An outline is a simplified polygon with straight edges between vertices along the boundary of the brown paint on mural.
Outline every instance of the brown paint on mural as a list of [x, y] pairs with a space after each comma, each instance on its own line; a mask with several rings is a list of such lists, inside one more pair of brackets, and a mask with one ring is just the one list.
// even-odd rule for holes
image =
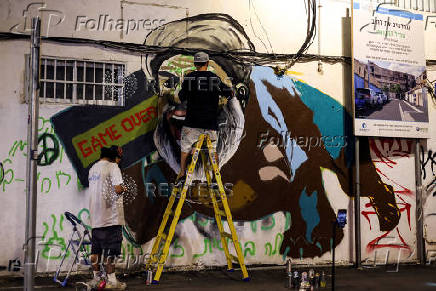
[[232, 189], [233, 193], [231, 194], [233, 195], [228, 198], [228, 201], [229, 205], [233, 212], [244, 207], [252, 202], [256, 199], [257, 199], [257, 194], [251, 186], [244, 181], [242, 180], [238, 180], [234, 185]]
[[[280, 250], [281, 255], [289, 247], [287, 255], [295, 258], [320, 256], [330, 250], [331, 224], [335, 214], [324, 190], [321, 168], [329, 169], [337, 175], [343, 191], [352, 196], [353, 172], [347, 165], [344, 149], [335, 161], [322, 144], [321, 132], [313, 120], [314, 113], [305, 105], [296, 93], [275, 87], [267, 81], [262, 81], [283, 114], [287, 128], [293, 137], [315, 137], [321, 144], [314, 148], [303, 147], [308, 159], [293, 174], [283, 146], [269, 146], [264, 149], [258, 147], [260, 135], [268, 131], [274, 135], [275, 131], [263, 118], [257, 98], [255, 84], [248, 81], [250, 77], [251, 67], [224, 56], [216, 55], [211, 57], [216, 62], [218, 75], [231, 77], [234, 85], [241, 83], [249, 87], [250, 95], [244, 111], [244, 122], [245, 136], [241, 141], [238, 149], [231, 159], [221, 169], [223, 183], [233, 183], [233, 194], [228, 200], [235, 220], [249, 221], [258, 219], [279, 211], [285, 211], [291, 213], [291, 226], [284, 234], [284, 238]], [[164, 75], [159, 76], [159, 71], [166, 71], [174, 73], [174, 69], [189, 69], [190, 64], [185, 62], [193, 58], [175, 57], [179, 52], [171, 51], [171, 48], [192, 48], [218, 52], [241, 51], [256, 51], [241, 25], [229, 15], [217, 14], [201, 14], [195, 16], [167, 23], [158, 30], [154, 30], [148, 35], [144, 44], [169, 49], [156, 54], [148, 55], [147, 70], [160, 85], [165, 82]], [[141, 161], [124, 170], [138, 184], [138, 193], [133, 202], [124, 204], [126, 223], [134, 233], [138, 243], [146, 243], [156, 235], [169, 198], [158, 195], [147, 196], [143, 178], [157, 170], [171, 183], [175, 180], [176, 174], [164, 159], [142, 168]], [[367, 139], [361, 138], [360, 152], [361, 196], [369, 198], [378, 216], [381, 231], [392, 230], [398, 223], [400, 215], [392, 187], [383, 183], [370, 157], [370, 150]], [[192, 191], [187, 198], [201, 203], [186, 203], [182, 209], [181, 220], [187, 217], [195, 211], [213, 218], [213, 212], [208, 199], [203, 197], [203, 191]], [[306, 232], [307, 226], [299, 203], [304, 191], [306, 196], [317, 195], [315, 206], [320, 219], [310, 234]], [[162, 97], [174, 92], [174, 88], [159, 88], [160, 92], [159, 113], [167, 103]], [[172, 138], [177, 135], [173, 127], [167, 125], [172, 132], [157, 137], [161, 138]], [[166, 150], [178, 149], [175, 140], [169, 140]], [[343, 239], [343, 231], [339, 229], [336, 239], [337, 245]], [[279, 119], [273, 111], [269, 109], [268, 113], [272, 118]], [[151, 179], [151, 183], [157, 188], [160, 181]], [[164, 125], [165, 118], [160, 118], [160, 125]], [[182, 30], [186, 32], [182, 34], [173, 33]], [[160, 149], [153, 138], [156, 148], [162, 150], [163, 144]], [[318, 99], [321, 107], [324, 100]], [[294, 175], [294, 181], [288, 180]], [[67, 144], [71, 139], [64, 140]], [[88, 118], [95, 118], [94, 114]]]
[[[273, 169], [290, 177], [290, 171], [284, 147], [276, 147], [280, 154], [275, 149], [273, 156], [257, 147], [260, 134], [267, 131], [275, 132], [273, 128], [263, 119], [255, 93], [255, 85], [251, 82], [250, 87], [251, 95], [245, 111], [245, 124], [246, 136], [241, 142], [238, 150], [228, 163], [221, 168], [223, 182], [233, 184], [233, 196], [229, 197], [229, 203], [235, 220], [254, 220], [279, 211], [290, 211], [292, 219], [291, 228], [285, 232], [280, 253], [284, 253], [287, 246], [290, 250], [288, 256], [299, 258], [301, 248], [304, 257], [319, 256], [330, 250], [331, 223], [336, 216], [324, 190], [321, 167], [329, 169], [336, 173], [344, 192], [350, 195], [351, 169], [347, 168], [343, 150], [338, 160], [333, 160], [323, 145], [309, 150], [304, 149], [308, 158], [298, 169], [295, 174], [295, 179], [291, 182], [276, 174], [270, 173], [272, 180], [265, 180], [261, 174], [261, 170]], [[370, 158], [369, 147], [363, 143], [361, 154], [361, 175], [364, 182], [361, 186], [362, 197], [368, 197], [376, 210], [382, 230], [392, 229], [398, 222], [400, 215], [391, 186], [383, 184]], [[313, 120], [313, 113], [302, 101], [298, 95], [292, 95], [285, 89], [279, 89], [264, 81], [265, 86], [283, 113], [288, 128], [293, 136], [321, 137], [321, 133]], [[166, 198], [156, 198], [153, 203], [143, 195], [138, 195], [134, 202], [126, 206], [126, 221], [131, 229], [135, 231], [138, 242], [145, 243], [155, 236], [167, 202]], [[302, 216], [299, 201], [304, 190], [308, 196], [317, 193], [317, 209], [321, 219], [312, 232], [310, 242], [306, 238], [306, 223]], [[213, 213], [209, 203], [206, 205], [196, 204], [184, 205], [181, 219], [185, 218], [195, 211], [213, 217]], [[175, 174], [164, 161], [155, 163], [169, 181], [174, 181]], [[137, 181], [142, 181], [140, 163], [125, 171]], [[339, 245], [344, 235], [340, 229], [335, 240]], [[140, 193], [144, 193], [143, 183], [137, 183], [141, 184]], [[150, 169], [146, 166], [145, 173]]]

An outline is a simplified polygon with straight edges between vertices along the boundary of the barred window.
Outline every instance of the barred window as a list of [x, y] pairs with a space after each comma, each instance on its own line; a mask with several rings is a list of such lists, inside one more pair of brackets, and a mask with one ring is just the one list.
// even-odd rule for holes
[[[70, 59], [49, 57], [43, 56], [40, 62], [41, 67], [40, 72], [40, 91], [39, 96], [41, 101], [45, 103], [89, 104], [99, 105], [124, 106], [124, 84], [125, 64], [120, 62], [113, 62]], [[30, 56], [28, 58], [30, 63]]]

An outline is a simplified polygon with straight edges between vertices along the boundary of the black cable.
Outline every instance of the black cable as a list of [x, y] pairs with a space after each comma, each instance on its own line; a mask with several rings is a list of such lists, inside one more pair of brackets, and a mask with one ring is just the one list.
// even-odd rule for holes
[[[41, 37], [44, 41], [66, 44], [86, 44], [100, 46], [106, 48], [138, 54], [162, 54], [171, 52], [175, 54], [194, 54], [201, 49], [195, 49], [172, 47], [152, 46], [130, 43], [122, 43], [110, 41], [83, 39], [79, 38], [57, 37]], [[286, 64], [291, 59], [296, 59], [297, 54], [279, 54], [261, 53], [248, 50], [238, 50], [218, 51], [206, 50], [202, 49], [202, 51], [206, 51], [211, 57], [219, 56], [225, 57], [240, 64], [247, 65], [260, 65], [258, 66], [277, 64]], [[321, 60], [327, 63], [332, 64], [340, 62], [351, 64], [351, 58], [342, 56], [322, 56], [310, 54], [301, 54], [299, 59], [295, 61], [303, 63]], [[10, 33], [6, 32], [0, 32], [0, 41], [27, 39], [31, 37], [27, 35]]]
[[[243, 65], [257, 65], [261, 66], [268, 65], [284, 65], [289, 64], [290, 60], [296, 63], [306, 63], [316, 61], [321, 61], [329, 64], [344, 63], [351, 65], [351, 57], [345, 56], [324, 56], [304, 53], [308, 48], [306, 45], [306, 50], [299, 50], [301, 54], [279, 54], [261, 53], [243, 49], [223, 51], [201, 50], [208, 53], [211, 57], [218, 56], [224, 57]], [[140, 55], [165, 53], [184, 54], [194, 54], [201, 49], [195, 49], [172, 47], [152, 46], [140, 44], [115, 42], [111, 41], [97, 40], [63, 37], [41, 37], [44, 41], [65, 44], [85, 44], [99, 46], [105, 48], [133, 53]], [[30, 38], [29, 35], [6, 32], [0, 32], [0, 41], [15, 40], [21, 39], [26, 40]], [[436, 65], [436, 60], [427, 60], [427, 66]]]
[[[291, 67], [296, 63], [299, 62], [303, 55], [309, 48], [313, 42], [316, 35], [316, 0], [308, 0], [308, 7], [307, 13], [308, 17], [307, 22], [308, 33], [307, 33], [305, 41], [297, 52], [287, 63], [284, 67], [278, 67], [274, 68], [277, 75], [281, 76]], [[312, 12], [312, 16], [311, 13], [309, 13]]]

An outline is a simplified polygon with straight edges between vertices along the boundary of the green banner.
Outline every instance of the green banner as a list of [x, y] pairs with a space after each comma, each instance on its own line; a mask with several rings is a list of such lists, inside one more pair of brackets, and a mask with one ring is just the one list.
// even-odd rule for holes
[[127, 111], [123, 112], [87, 131], [72, 138], [72, 142], [78, 156], [84, 168], [100, 158], [100, 148], [115, 145], [122, 146], [151, 131], [157, 126], [158, 115], [157, 112], [157, 105], [158, 95], [154, 96], [133, 107]]

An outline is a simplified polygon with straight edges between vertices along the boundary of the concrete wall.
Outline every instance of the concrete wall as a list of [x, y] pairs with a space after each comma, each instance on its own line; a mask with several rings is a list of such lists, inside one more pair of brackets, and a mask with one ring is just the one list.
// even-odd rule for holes
[[[282, 264], [288, 256], [302, 263], [325, 263], [331, 260], [331, 220], [339, 208], [348, 209], [349, 223], [337, 236], [337, 259], [343, 263], [354, 262], [353, 201], [350, 182], [353, 147], [350, 130], [352, 119], [348, 112], [351, 89], [351, 66], [343, 64], [323, 64], [323, 74], [317, 71], [318, 63], [295, 64], [283, 79], [278, 79], [269, 67], [233, 67], [225, 59], [217, 62], [219, 66], [234, 69], [226, 74], [231, 77], [246, 76], [245, 83], [250, 89], [250, 98], [242, 114], [240, 103], [227, 105], [243, 125], [244, 137], [232, 146], [223, 145], [220, 153], [228, 158], [222, 166], [223, 180], [233, 184], [234, 195], [229, 200], [247, 264]], [[279, 53], [292, 53], [297, 51], [306, 34], [304, 1], [276, 1], [221, 1], [197, 1], [194, 6], [191, 1], [159, 1], [159, 5], [128, 4], [117, 1], [47, 1], [45, 7], [30, 5], [31, 1], [10, 1], [0, 3], [0, 31], [25, 32], [29, 16], [39, 13], [43, 16], [43, 35], [98, 39], [143, 44], [149, 31], [144, 29], [127, 32], [75, 28], [81, 21], [107, 14], [114, 19], [149, 19], [155, 23], [164, 24], [200, 14], [211, 13], [222, 17], [211, 26], [236, 28], [245, 32], [240, 49], [252, 44], [258, 52]], [[416, 261], [414, 141], [402, 139], [370, 139], [363, 140], [361, 160], [362, 190], [361, 206], [362, 242], [362, 258], [368, 262], [384, 260], [386, 249], [391, 251], [390, 261], [395, 261], [400, 249], [402, 261]], [[66, 105], [41, 104], [39, 134], [46, 133], [47, 145], [39, 147], [42, 153], [59, 144], [60, 152], [51, 164], [38, 167], [38, 210], [37, 233], [41, 237], [39, 271], [54, 270], [59, 262], [59, 249], [65, 248], [72, 227], [62, 214], [68, 210], [89, 223], [88, 189], [81, 187], [66, 144], [65, 136], [85, 123], [86, 118], [106, 119], [107, 115], [86, 106], [82, 115]], [[24, 92], [24, 55], [29, 53], [29, 42], [22, 40], [0, 41], [1, 68], [0, 119], [3, 135], [0, 145], [0, 158], [4, 172], [1, 182], [0, 265], [7, 265], [9, 259], [23, 258], [22, 245], [24, 241], [25, 203], [26, 104], [22, 103]], [[144, 182], [173, 181], [178, 164], [171, 161], [171, 155], [163, 156], [162, 151], [167, 146], [157, 126], [157, 134], [148, 141], [156, 144], [161, 156], [155, 151], [147, 153], [134, 163], [124, 166], [124, 172], [136, 181], [140, 192], [133, 202], [125, 206], [126, 221], [136, 241], [129, 240], [126, 234], [122, 254], [148, 254], [166, 202], [165, 198], [152, 199], [145, 195]], [[226, 264], [210, 207], [191, 202], [191, 207], [186, 206], [178, 226], [167, 264], [194, 266]], [[45, 42], [41, 48], [41, 55], [96, 60], [113, 60], [126, 62], [127, 74], [138, 81], [137, 71], [144, 68], [146, 78], [155, 77], [160, 65], [148, 62], [138, 54], [95, 46]], [[322, 1], [320, 37], [321, 55], [350, 56], [349, 3], [344, 1]], [[436, 232], [433, 220], [436, 207], [434, 195], [436, 132], [433, 128], [431, 139], [423, 144], [420, 160], [422, 167], [427, 250], [435, 250]], [[261, 133], [279, 140], [281, 131], [286, 131], [309, 142], [290, 157], [282, 145], [257, 148]], [[436, 59], [435, 27], [430, 22], [426, 31], [426, 59]], [[71, 113], [69, 119], [54, 128], [49, 119], [59, 112]], [[162, 45], [184, 35], [182, 30], [177, 30], [165, 41], [148, 36], [146, 44], [157, 42]], [[210, 48], [212, 36], [191, 30], [205, 39], [190, 46], [196, 48]], [[430, 121], [436, 123], [436, 105], [429, 99]], [[428, 67], [428, 79], [436, 80], [436, 67]], [[317, 53], [318, 43], [316, 38], [308, 53]], [[276, 123], [268, 112], [268, 108], [283, 122]], [[159, 59], [159, 54], [148, 54], [149, 59]], [[223, 31], [218, 39], [224, 40], [228, 35]], [[170, 23], [165, 31], [175, 28]], [[202, 16], [197, 16], [196, 21], [202, 21]], [[138, 92], [148, 97], [147, 92]]]

